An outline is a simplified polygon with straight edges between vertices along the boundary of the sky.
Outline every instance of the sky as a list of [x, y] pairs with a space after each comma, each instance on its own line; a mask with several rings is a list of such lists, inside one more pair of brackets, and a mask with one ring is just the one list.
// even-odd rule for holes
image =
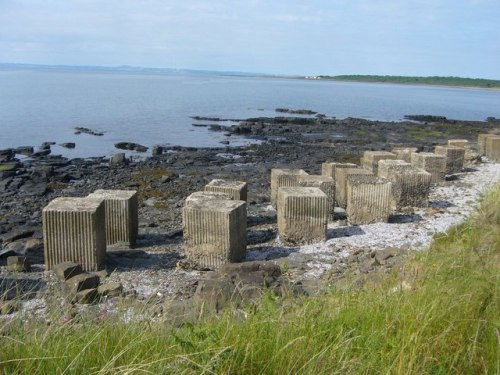
[[292, 75], [378, 74], [382, 75], [455, 76], [500, 79], [500, 0], [220, 0], [0, 0], [0, 62], [67, 65], [137, 66], [247, 72]]

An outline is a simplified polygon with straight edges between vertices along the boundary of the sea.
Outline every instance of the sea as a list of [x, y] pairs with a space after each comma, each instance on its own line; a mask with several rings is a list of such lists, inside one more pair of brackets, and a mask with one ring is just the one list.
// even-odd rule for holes
[[[230, 146], [240, 146], [253, 141], [236, 136], [227, 137], [221, 132], [214, 132], [203, 126], [192, 126], [213, 124], [230, 125], [236, 121], [196, 121], [193, 116], [238, 120], [253, 117], [283, 115], [276, 112], [275, 108], [306, 109], [337, 118], [355, 117], [372, 120], [399, 121], [406, 115], [436, 115], [461, 120], [484, 120], [488, 117], [500, 118], [500, 90], [377, 83], [344, 82], [248, 76], [180, 71], [156, 72], [99, 70], [33, 69], [4, 67], [0, 69], [0, 149], [22, 146], [34, 146], [35, 150], [44, 142], [55, 142], [51, 152], [71, 158], [80, 157], [109, 156], [119, 152], [113, 145], [118, 142], [134, 142], [151, 148], [156, 145], [171, 146], [215, 147], [228, 140]], [[104, 135], [75, 134], [75, 127], [86, 127]], [[58, 145], [69, 142], [76, 143], [75, 149], [67, 149]]]

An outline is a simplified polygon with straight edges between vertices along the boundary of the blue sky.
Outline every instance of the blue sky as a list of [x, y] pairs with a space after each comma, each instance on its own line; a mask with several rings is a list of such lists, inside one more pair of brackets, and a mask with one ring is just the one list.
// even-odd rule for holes
[[358, 74], [449, 75], [500, 79], [500, 0], [259, 0], [0, 0], [0, 62], [113, 66], [122, 65], [240, 71], [282, 74], [316, 75]]

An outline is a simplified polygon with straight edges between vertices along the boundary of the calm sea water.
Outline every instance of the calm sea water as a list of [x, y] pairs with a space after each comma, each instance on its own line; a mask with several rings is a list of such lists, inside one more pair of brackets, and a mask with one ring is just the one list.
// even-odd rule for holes
[[[192, 123], [203, 123], [189, 118], [194, 115], [227, 118], [241, 118], [279, 115], [273, 110], [278, 107], [309, 109], [339, 118], [352, 117], [383, 120], [402, 120], [404, 115], [415, 114], [440, 115], [455, 119], [482, 120], [489, 116], [500, 117], [500, 91], [426, 86], [337, 82], [207, 75], [180, 73], [156, 74], [113, 72], [89, 72], [0, 69], [0, 149], [28, 145], [36, 147], [45, 141], [77, 143], [74, 151], [53, 145], [53, 153], [74, 157], [110, 155], [117, 152], [113, 144], [119, 141], [131, 141], [150, 147], [154, 145], [219, 146], [222, 140], [229, 140], [232, 145], [241, 145], [248, 141], [240, 138], [226, 137], [221, 133], [209, 132], [207, 128], [193, 127]], [[74, 135], [76, 125], [105, 132], [103, 137], [97, 137], [84, 134]]]

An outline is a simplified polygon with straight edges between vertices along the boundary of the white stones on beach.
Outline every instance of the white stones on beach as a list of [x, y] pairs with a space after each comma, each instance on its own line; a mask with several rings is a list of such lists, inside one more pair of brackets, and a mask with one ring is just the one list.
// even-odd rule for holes
[[397, 159], [403, 160], [406, 162], [411, 163], [411, 154], [417, 152], [418, 148], [414, 147], [400, 147], [392, 149], [392, 153], [396, 154]]
[[246, 243], [246, 222], [247, 218], [246, 201], [222, 199], [199, 199], [191, 201], [183, 207], [183, 223], [185, 250], [187, 258], [202, 266], [214, 269], [225, 263], [242, 261], [245, 257]]
[[396, 154], [390, 152], [384, 151], [365, 151], [363, 156], [361, 160], [362, 167], [371, 171], [376, 175], [378, 171], [378, 161], [386, 159], [397, 159]]
[[490, 136], [486, 138], [485, 143], [485, 156], [492, 161], [496, 162], [500, 162], [500, 136]]
[[427, 207], [428, 204], [431, 181], [431, 174], [423, 170], [410, 165], [401, 165], [399, 166], [395, 166], [388, 171], [387, 179], [392, 183], [391, 194], [392, 208], [398, 210], [407, 207]]
[[452, 146], [435, 146], [435, 154], [445, 156], [446, 162], [445, 173], [449, 175], [460, 172], [463, 168], [465, 155], [465, 148], [463, 148]]
[[247, 183], [240, 181], [231, 181], [220, 179], [215, 179], [205, 186], [205, 191], [210, 192], [214, 192], [225, 193], [229, 195], [234, 200], [238, 200], [247, 201]]
[[301, 169], [271, 169], [271, 203], [274, 208], [277, 208], [278, 200], [278, 189], [281, 187], [291, 187], [298, 186], [298, 181], [297, 177], [300, 176], [308, 175], [308, 173]]
[[278, 230], [280, 238], [283, 242], [295, 244], [305, 244], [323, 241], [326, 239], [326, 232], [329, 212], [328, 207], [328, 198], [326, 194], [318, 188], [312, 187], [280, 187], [278, 193]]
[[90, 198], [103, 199], [105, 206], [106, 245], [118, 244], [124, 244], [132, 247], [136, 244], [138, 232], [138, 203], [137, 192], [132, 190], [97, 190], [87, 196]]
[[348, 176], [363, 175], [373, 175], [373, 173], [366, 169], [361, 168], [338, 168], [336, 171], [336, 190], [335, 195], [338, 207], [346, 208], [347, 204], [347, 180]]
[[80, 264], [85, 271], [97, 271], [104, 266], [106, 247], [105, 214], [105, 205], [102, 199], [90, 198], [57, 198], [53, 200], [44, 208], [42, 213], [44, 246], [44, 253], [46, 269], [50, 270], [56, 264], [69, 261]]
[[446, 157], [442, 155], [438, 155], [434, 153], [424, 152], [426, 153], [415, 153], [411, 154], [411, 164], [418, 168], [423, 169], [431, 174], [431, 183], [438, 183], [444, 181], [446, 169]]
[[379, 222], [387, 222], [391, 211], [391, 182], [386, 179], [368, 175], [352, 175], [347, 177], [347, 209], [348, 221], [353, 225], [369, 224]]

